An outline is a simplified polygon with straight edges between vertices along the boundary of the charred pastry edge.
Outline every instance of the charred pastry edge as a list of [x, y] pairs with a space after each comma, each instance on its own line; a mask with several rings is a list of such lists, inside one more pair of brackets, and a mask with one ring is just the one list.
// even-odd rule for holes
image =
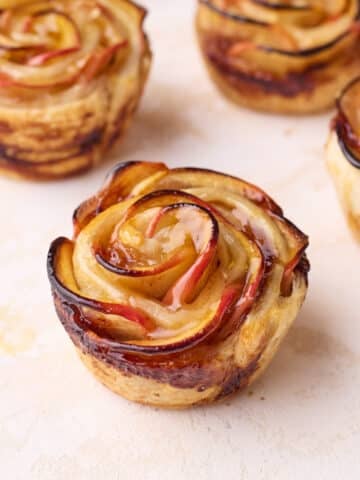
[[[106, 122], [83, 135], [84, 139], [80, 142], [74, 141], [74, 147], [78, 147], [78, 151], [54, 159], [37, 162], [7, 153], [7, 149], [14, 150], [12, 146], [3, 141], [0, 144], [0, 173], [12, 177], [37, 181], [45, 181], [63, 179], [82, 174], [88, 171], [101, 161], [100, 155], [108, 153], [123, 136], [136, 111], [146, 83], [152, 58], [152, 54], [148, 36], [144, 28], [144, 22], [148, 13], [147, 9], [135, 1], [131, 0], [125, 0], [137, 10], [139, 16], [138, 21], [139, 32], [141, 36], [141, 50], [139, 62], [139, 76], [143, 79], [135, 95], [128, 96], [125, 103], [119, 106], [118, 114], [109, 131], [108, 118], [104, 118]], [[71, 166], [60, 171], [52, 171], [52, 167], [65, 166], [68, 162]], [[13, 129], [12, 125], [6, 124], [7, 133], [12, 133]], [[54, 109], [52, 104], [40, 110]], [[67, 149], [73, 145], [65, 145], [63, 149]], [[67, 17], [67, 13], [57, 12]], [[44, 14], [48, 10], [44, 10], [39, 13]], [[2, 126], [0, 120], [0, 132]], [[61, 148], [57, 149], [61, 152]]]
[[340, 126], [336, 126], [336, 132], [340, 148], [346, 159], [354, 168], [360, 169], [360, 158], [356, 157], [353, 153], [348, 147], [343, 137], [343, 131], [341, 127]]
[[[357, 77], [350, 82], [344, 89], [339, 96], [336, 101], [336, 106], [338, 110], [338, 114], [334, 118], [332, 126], [337, 136], [339, 146], [344, 156], [349, 163], [355, 168], [360, 169], [360, 158], [356, 156], [352, 149], [348, 146], [346, 138], [350, 132], [354, 136], [351, 125], [348, 120], [342, 108], [342, 100], [346, 94], [348, 94], [353, 86], [360, 82], [360, 77]], [[360, 138], [358, 138], [359, 144], [360, 148]]]
[[[265, 45], [258, 45], [255, 47], [268, 53], [274, 53], [285, 56], [292, 57], [308, 57], [314, 55], [332, 47], [352, 33], [351, 29], [350, 29], [337, 36], [336, 38], [324, 45], [308, 49], [300, 50], [296, 52], [269, 47]], [[271, 25], [268, 23], [255, 20], [248, 17], [233, 14], [214, 5], [211, 0], [198, 0], [199, 3], [204, 5], [210, 9], [223, 16], [239, 22], [240, 23], [246, 23], [266, 27]], [[358, 1], [358, 7], [357, 12], [354, 18], [354, 22], [360, 19], [360, 5]], [[267, 8], [279, 8], [277, 7], [268, 5]], [[260, 2], [255, 2], [260, 4], [263, 6], [267, 6]], [[295, 9], [289, 6], [288, 9]], [[301, 7], [296, 7], [300, 10], [301, 10]], [[280, 9], [286, 9], [285, 7]]]

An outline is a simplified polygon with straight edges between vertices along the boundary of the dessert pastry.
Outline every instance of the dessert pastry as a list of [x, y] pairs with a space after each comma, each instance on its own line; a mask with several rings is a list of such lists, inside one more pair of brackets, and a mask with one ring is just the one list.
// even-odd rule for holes
[[148, 42], [142, 27], [145, 10], [128, 0], [56, 0], [20, 1], [0, 0], [0, 170], [7, 173], [39, 179], [61, 177], [84, 171], [99, 161], [104, 153], [122, 135], [135, 111], [147, 77], [151, 59]]
[[360, 45], [358, 39], [358, 28], [359, 2], [355, 0], [341, 0], [333, 1], [307, 0], [300, 2], [293, 0], [199, 0], [199, 4], [196, 25], [201, 50], [209, 73], [221, 91], [233, 101], [250, 108], [272, 112], [293, 113], [307, 113], [320, 111], [331, 106], [344, 86], [360, 72]]
[[133, 401], [166, 407], [185, 407], [222, 398], [253, 381], [267, 366], [303, 303], [307, 287], [308, 262], [304, 253], [308, 243], [307, 237], [283, 217], [282, 210], [260, 189], [239, 179], [211, 171], [192, 168], [168, 169], [164, 164], [144, 162], [129, 162], [117, 166], [109, 176], [103, 188], [94, 196], [80, 205], [74, 214], [74, 239], [59, 238], [52, 243], [48, 257], [48, 272], [57, 313], [85, 364], [107, 387]]
[[360, 120], [359, 116], [360, 102], [360, 78], [357, 78], [346, 87], [340, 96], [337, 102], [337, 106], [338, 112], [332, 123], [330, 137], [326, 147], [327, 164], [334, 181], [342, 205], [349, 224], [357, 239], [360, 240]]

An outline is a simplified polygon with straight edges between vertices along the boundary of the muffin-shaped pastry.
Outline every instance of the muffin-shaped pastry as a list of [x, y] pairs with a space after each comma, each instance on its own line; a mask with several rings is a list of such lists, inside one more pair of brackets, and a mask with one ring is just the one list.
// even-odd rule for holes
[[356, 238], [360, 241], [360, 119], [359, 115], [360, 107], [360, 77], [349, 84], [344, 90], [337, 102], [337, 114], [332, 122], [331, 127], [330, 137], [326, 147], [327, 164], [334, 181], [340, 200], [349, 224]]
[[294, 0], [199, 0], [199, 5], [196, 24], [201, 50], [207, 67], [211, 76], [222, 92], [232, 100], [240, 104], [255, 109], [283, 113], [307, 113], [320, 111], [329, 107], [333, 104], [337, 95], [347, 83], [360, 73], [360, 49], [357, 20], [359, 12], [359, 2], [355, 0], [340, 0], [334, 1], [306, 0], [302, 2]]
[[218, 399], [248, 385], [265, 369], [297, 314], [304, 299], [307, 288], [308, 263], [304, 252], [308, 243], [307, 237], [283, 217], [282, 210], [260, 189], [239, 179], [211, 171], [192, 168], [168, 169], [163, 163], [131, 162], [118, 165], [109, 176], [103, 188], [93, 197], [83, 203], [74, 213], [74, 239], [59, 238], [52, 243], [48, 257], [48, 272], [57, 313], [84, 362], [100, 381], [115, 392], [133, 401], [167, 407], [185, 407]]
[[0, 170], [7, 173], [39, 179], [46, 179], [66, 176], [84, 171], [100, 160], [105, 152], [122, 135], [135, 111], [146, 80], [151, 59], [148, 42], [143, 30], [144, 10], [128, 0], [60, 0], [18, 1], [0, 0]]

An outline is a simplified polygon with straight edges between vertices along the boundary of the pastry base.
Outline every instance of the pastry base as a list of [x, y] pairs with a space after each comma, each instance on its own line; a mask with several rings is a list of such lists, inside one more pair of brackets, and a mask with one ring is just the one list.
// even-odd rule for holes
[[305, 297], [307, 289], [306, 279], [302, 273], [298, 272], [295, 277], [293, 291], [290, 297], [279, 298], [278, 304], [271, 313], [271, 318], [264, 318], [258, 319], [250, 315], [240, 331], [222, 345], [218, 357], [226, 360], [218, 363], [217, 368], [221, 369], [220, 375], [221, 381], [206, 388], [181, 388], [143, 376], [131, 373], [116, 367], [97, 357], [83, 349], [76, 338], [72, 337], [81, 360], [95, 377], [108, 388], [117, 394], [131, 401], [152, 406], [173, 409], [181, 409], [222, 400], [237, 391], [242, 390], [251, 384], [265, 371], [279, 347], [296, 317]]
[[347, 222], [356, 240], [360, 242], [360, 170], [351, 165], [342, 152], [338, 142], [338, 138], [336, 132], [332, 131], [328, 142], [326, 146], [326, 159], [328, 168], [334, 182], [340, 202], [347, 220]]
[[204, 52], [202, 45], [203, 37], [198, 14], [196, 21], [196, 31], [202, 57], [210, 77], [222, 94], [234, 103], [247, 108], [263, 112], [268, 112], [282, 114], [310, 114], [319, 113], [329, 109], [333, 106], [336, 98], [348, 83], [354, 78], [359, 75], [360, 69], [360, 56], [358, 51], [345, 53], [337, 62], [324, 69], [322, 75], [324, 78], [316, 84], [311, 92], [307, 91], [303, 93], [299, 93], [293, 96], [285, 96], [271, 92], [267, 92], [259, 85], [246, 79], [236, 78], [236, 85], [230, 81], [226, 74], [220, 71], [209, 59]]
[[254, 87], [249, 87], [246, 81], [242, 81], [242, 91], [232, 86], [227, 80], [225, 76], [220, 73], [203, 54], [203, 58], [210, 77], [223, 95], [231, 101], [241, 106], [258, 111], [282, 114], [303, 114], [301, 115], [321, 113], [333, 107], [336, 98], [343, 89], [351, 80], [357, 76], [360, 70], [360, 62], [355, 61], [346, 67], [339, 70], [338, 74], [330, 81], [315, 87], [313, 92], [309, 93], [299, 94], [293, 97], [285, 97], [271, 93], [267, 93], [260, 90], [260, 87], [256, 93]]

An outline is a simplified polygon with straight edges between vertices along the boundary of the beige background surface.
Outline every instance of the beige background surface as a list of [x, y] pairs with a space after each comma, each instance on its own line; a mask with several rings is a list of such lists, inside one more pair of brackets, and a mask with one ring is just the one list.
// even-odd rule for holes
[[[360, 380], [360, 249], [352, 240], [343, 220], [333, 188], [323, 163], [323, 146], [326, 139], [330, 115], [303, 119], [283, 118], [253, 113], [235, 108], [220, 97], [205, 74], [194, 39], [192, 24], [195, 2], [190, 0], [177, 1], [149, 0], [145, 4], [152, 10], [146, 22], [155, 54], [153, 69], [144, 100], [129, 136], [115, 155], [97, 170], [80, 178], [51, 184], [40, 184], [0, 180], [0, 216], [1, 234], [0, 257], [0, 460], [2, 479], [180, 479], [318, 479], [359, 478], [360, 406], [359, 384]], [[75, 206], [99, 187], [106, 172], [117, 159], [148, 159], [166, 161], [170, 166], [193, 165], [223, 170], [254, 182], [266, 189], [285, 209], [288, 216], [311, 236], [309, 255], [312, 265], [309, 296], [301, 314], [269, 370], [253, 388], [221, 405], [184, 412], [167, 412], [131, 404], [113, 394], [97, 383], [81, 364], [54, 313], [45, 271], [45, 258], [50, 241], [58, 235], [71, 235], [71, 215]]]

